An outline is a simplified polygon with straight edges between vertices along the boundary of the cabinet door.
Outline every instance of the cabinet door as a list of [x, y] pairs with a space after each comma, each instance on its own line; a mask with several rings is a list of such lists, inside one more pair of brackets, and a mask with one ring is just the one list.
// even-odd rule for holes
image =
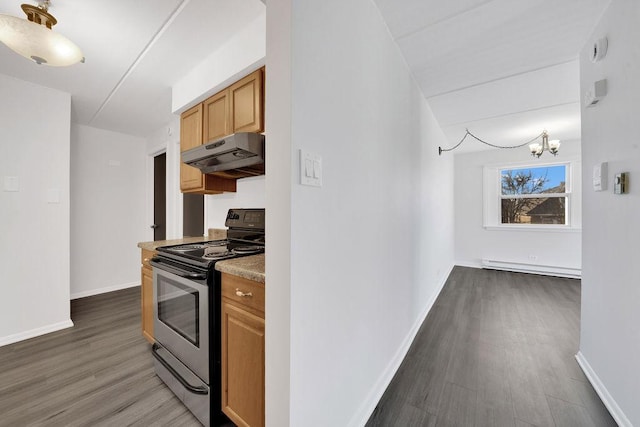
[[153, 313], [154, 309], [153, 302], [153, 275], [151, 269], [143, 266], [141, 269], [141, 288], [142, 322], [142, 334], [150, 343], [154, 343], [153, 332]]
[[[181, 152], [195, 147], [201, 145], [203, 141], [202, 126], [203, 109], [202, 104], [198, 105], [186, 111], [181, 115], [180, 134], [180, 140]], [[180, 173], [181, 191], [203, 188], [203, 177], [201, 172], [196, 168], [192, 167], [180, 162]]]
[[264, 340], [265, 324], [263, 319], [223, 299], [222, 308], [222, 411], [235, 423], [239, 426], [264, 426], [264, 381], [265, 345]]
[[233, 133], [240, 132], [260, 132], [264, 131], [263, 110], [264, 103], [263, 92], [263, 70], [260, 69], [230, 86], [229, 90], [231, 113], [231, 127]]
[[203, 103], [204, 113], [204, 138], [203, 143], [224, 137], [231, 133], [230, 118], [229, 95], [229, 90], [225, 90], [209, 98]]

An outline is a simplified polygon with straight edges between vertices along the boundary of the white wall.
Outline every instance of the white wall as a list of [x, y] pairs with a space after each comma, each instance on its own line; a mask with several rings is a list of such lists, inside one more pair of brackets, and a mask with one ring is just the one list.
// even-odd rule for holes
[[[580, 54], [581, 76], [581, 91], [583, 95], [594, 81], [607, 78], [608, 95], [593, 108], [582, 108], [583, 176], [585, 183], [591, 178], [592, 168], [597, 162], [608, 161], [609, 186], [607, 191], [595, 192], [585, 184], [583, 195], [583, 263], [581, 337], [579, 360], [608, 404], [619, 424], [623, 426], [640, 425], [640, 407], [637, 400], [640, 395], [640, 266], [638, 262], [640, 235], [639, 215], [640, 211], [640, 144], [637, 127], [640, 114], [640, 43], [640, 3], [635, 0], [613, 1]], [[599, 63], [592, 63], [589, 58], [593, 41], [604, 36], [608, 36], [609, 46], [607, 56]], [[614, 174], [620, 172], [630, 172], [629, 195], [613, 195], [611, 184]]]
[[[0, 193], [0, 286], [2, 293], [0, 300], [0, 345], [6, 344], [71, 326], [69, 307], [69, 280], [70, 276], [69, 241], [70, 192], [69, 187], [70, 129], [69, 131], [71, 95], [9, 77], [0, 74]], [[6, 191], [7, 177], [17, 177], [19, 191]]]
[[[266, 15], [266, 11], [244, 28], [220, 48], [205, 59], [172, 87], [172, 111], [179, 113], [205, 99], [264, 65], [265, 61], [266, 44], [265, 39]], [[236, 193], [226, 193], [219, 195], [205, 195], [205, 231], [209, 228], [223, 228], [228, 208], [260, 208], [265, 206], [265, 177], [238, 179]], [[174, 217], [174, 223], [179, 223], [179, 228], [174, 229], [178, 234], [170, 233], [172, 238], [182, 236], [182, 194], [171, 196], [179, 202], [180, 213]], [[179, 172], [175, 182], [166, 184], [179, 188]], [[170, 150], [166, 161], [177, 162], [169, 159]]]
[[291, 221], [292, 213], [291, 192], [294, 155], [292, 151], [291, 129], [292, 111], [292, 49], [291, 0], [270, 0], [267, 15], [266, 42], [268, 53], [266, 61], [265, 92], [266, 162], [265, 193], [267, 246], [265, 271], [269, 284], [266, 288], [265, 310], [267, 314], [265, 337], [266, 346], [265, 359], [265, 409], [266, 427], [290, 426], [291, 398], [291, 300], [291, 266], [292, 238]]
[[[267, 356], [267, 424], [301, 426], [363, 426], [400, 363], [416, 331], [453, 265], [453, 158], [437, 156], [437, 145], [445, 145], [443, 134], [411, 76], [376, 7], [370, 0], [312, 2], [308, 1], [270, 0], [267, 27], [267, 205]], [[323, 188], [299, 185], [298, 150], [302, 148], [323, 156]], [[278, 158], [277, 168], [272, 160]]]
[[[487, 228], [483, 227], [483, 169], [485, 165], [506, 165], [523, 162], [542, 163], [546, 161], [580, 161], [580, 140], [562, 141], [560, 152], [555, 158], [546, 152], [540, 159], [533, 159], [526, 148], [507, 150], [490, 150], [478, 152], [455, 154], [455, 256], [456, 264], [480, 268], [482, 259], [556, 267], [556, 270], [572, 269], [579, 273], [581, 266], [581, 225], [578, 219], [574, 230], [556, 231], [538, 230], [534, 231]], [[574, 175], [576, 179], [573, 183], [573, 208], [579, 210], [581, 203], [581, 172], [579, 168]], [[443, 153], [444, 157], [453, 153]]]
[[172, 111], [177, 114], [200, 102], [255, 70], [265, 64], [265, 29], [266, 13], [257, 18], [216, 51], [211, 54], [172, 87]]
[[140, 253], [136, 243], [145, 240], [145, 231], [150, 226], [145, 220], [146, 139], [80, 125], [71, 126], [71, 298], [77, 298], [106, 292], [140, 284]]
[[235, 193], [230, 192], [216, 195], [205, 195], [205, 230], [209, 228], [225, 228], [225, 220], [229, 209], [234, 208], [265, 208], [265, 176], [258, 176], [236, 180], [237, 188]]

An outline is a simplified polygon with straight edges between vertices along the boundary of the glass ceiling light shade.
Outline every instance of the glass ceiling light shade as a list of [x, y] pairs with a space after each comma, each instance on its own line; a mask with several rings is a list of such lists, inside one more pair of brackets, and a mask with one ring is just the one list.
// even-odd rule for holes
[[28, 20], [6, 15], [0, 15], [0, 40], [18, 54], [39, 64], [45, 64], [51, 66], [68, 66], [84, 61], [83, 54], [77, 45], [65, 37], [55, 32], [50, 28], [58, 22], [48, 11], [49, 0], [38, 6], [23, 4], [22, 9], [27, 15]]
[[556, 156], [559, 150], [560, 144], [560, 140], [553, 140], [549, 141], [547, 133], [545, 129], [542, 134], [542, 143], [534, 143], [529, 145], [530, 151], [533, 156], [538, 158], [542, 155], [545, 150]]

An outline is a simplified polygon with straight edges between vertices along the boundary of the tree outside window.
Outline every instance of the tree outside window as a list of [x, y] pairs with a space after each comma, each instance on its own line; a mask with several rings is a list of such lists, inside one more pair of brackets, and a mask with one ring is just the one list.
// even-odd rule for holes
[[565, 164], [549, 166], [514, 169], [506, 169], [500, 170], [501, 186], [501, 224], [567, 224], [567, 212], [567, 168]]

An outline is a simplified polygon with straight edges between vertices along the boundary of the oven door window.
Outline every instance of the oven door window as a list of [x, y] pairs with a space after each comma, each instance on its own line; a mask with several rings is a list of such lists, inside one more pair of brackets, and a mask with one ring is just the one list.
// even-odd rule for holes
[[200, 322], [199, 301], [200, 296], [197, 290], [183, 285], [179, 283], [162, 278], [158, 282], [157, 293], [157, 311], [159, 320], [197, 347], [200, 347], [200, 335], [199, 326]]

